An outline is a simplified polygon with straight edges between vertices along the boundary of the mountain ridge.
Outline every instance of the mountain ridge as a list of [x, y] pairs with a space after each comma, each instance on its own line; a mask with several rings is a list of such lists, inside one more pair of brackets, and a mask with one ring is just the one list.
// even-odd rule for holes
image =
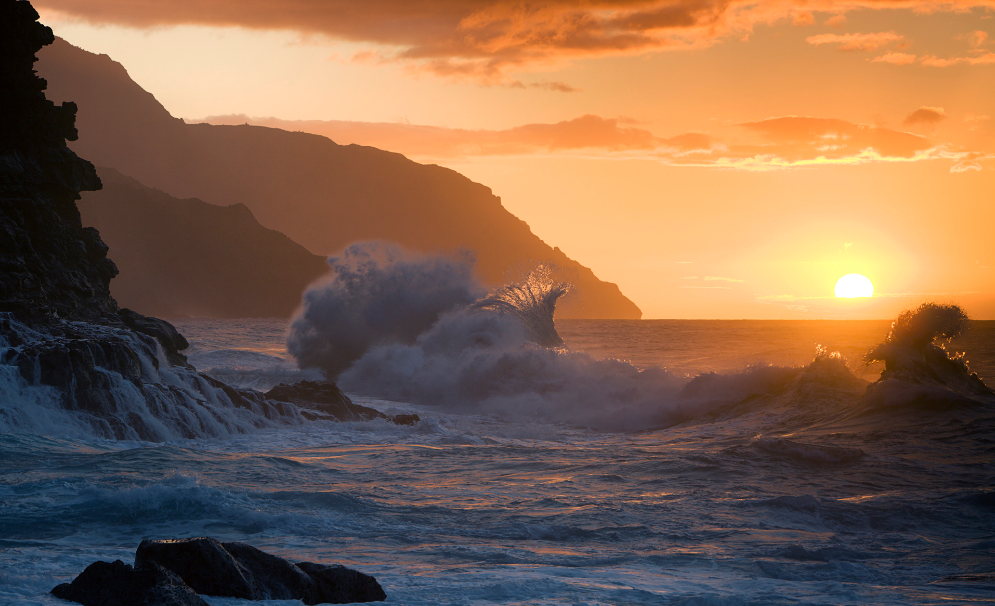
[[94, 161], [178, 198], [197, 198], [216, 205], [246, 204], [262, 226], [279, 231], [317, 255], [331, 255], [358, 240], [390, 240], [417, 251], [451, 253], [462, 249], [476, 252], [478, 277], [491, 286], [503, 284], [537, 263], [549, 263], [558, 268], [556, 278], [574, 283], [574, 291], [560, 302], [558, 318], [640, 318], [642, 312], [613, 284], [599, 280], [592, 271], [539, 239], [524, 222], [507, 211], [489, 188], [443, 166], [418, 164], [397, 153], [356, 145], [342, 146], [324, 137], [263, 127], [189, 124], [171, 116], [155, 98], [127, 76], [125, 68], [108, 57], [93, 54], [59, 40], [41, 53], [37, 71], [49, 81], [49, 95], [55, 99], [74, 99], [80, 108], [77, 124], [80, 136], [73, 149]]

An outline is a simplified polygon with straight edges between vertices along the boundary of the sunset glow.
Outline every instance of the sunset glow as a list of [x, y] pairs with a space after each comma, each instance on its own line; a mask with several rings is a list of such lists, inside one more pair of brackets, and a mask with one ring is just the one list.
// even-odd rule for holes
[[[988, 0], [946, 2], [734, 2], [707, 6], [695, 2], [591, 3], [548, 2], [526, 11], [516, 3], [493, 0], [477, 4], [421, 0], [404, 4], [300, 2], [292, 12], [280, 3], [172, 3], [41, 0], [42, 19], [70, 43], [111, 57], [173, 114], [189, 122], [264, 125], [397, 152], [423, 163], [443, 165], [489, 187], [535, 234], [619, 287], [650, 318], [752, 318], [887, 317], [932, 293], [959, 300], [974, 318], [995, 318], [995, 245], [987, 232], [995, 217], [995, 10]], [[825, 293], [825, 284], [852, 268], [867, 271], [886, 271], [873, 306], [841, 311]]]

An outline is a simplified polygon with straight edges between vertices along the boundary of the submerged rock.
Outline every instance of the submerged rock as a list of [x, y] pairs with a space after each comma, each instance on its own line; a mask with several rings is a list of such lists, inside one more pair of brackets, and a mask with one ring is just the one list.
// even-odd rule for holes
[[176, 574], [156, 564], [135, 568], [118, 560], [112, 563], [99, 561], [90, 565], [70, 583], [60, 584], [50, 592], [58, 598], [90, 606], [208, 606], [204, 600]]
[[286, 560], [239, 542], [221, 542], [209, 537], [180, 540], [143, 541], [136, 552], [136, 568], [160, 566], [175, 573], [196, 592], [207, 595], [255, 600], [268, 599], [300, 599], [306, 604], [383, 601], [387, 597], [374, 577], [340, 566], [330, 566], [305, 562], [296, 565]]
[[412, 425], [421, 420], [417, 414], [410, 414], [391, 416], [371, 408], [353, 403], [349, 397], [332, 381], [302, 381], [292, 385], [281, 383], [265, 394], [267, 398], [278, 401], [291, 403], [300, 408], [303, 415], [311, 420], [322, 419], [340, 421], [367, 421], [377, 419], [383, 419], [401, 425]]

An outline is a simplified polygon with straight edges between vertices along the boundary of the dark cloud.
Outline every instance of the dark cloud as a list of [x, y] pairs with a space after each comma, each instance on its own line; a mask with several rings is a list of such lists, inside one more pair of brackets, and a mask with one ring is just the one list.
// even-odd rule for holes
[[867, 8], [906, 8], [916, 10], [961, 10], [973, 6], [995, 6], [994, 0], [952, 0], [941, 3], [925, 0], [785, 0], [781, 2], [750, 0], [549, 0], [537, 3], [505, 0], [212, 0], [34, 0], [40, 8], [54, 10], [97, 24], [115, 24], [140, 28], [187, 24], [295, 31], [325, 35], [336, 39], [387, 46], [394, 51], [380, 53], [381, 60], [406, 62], [415, 69], [453, 78], [471, 78], [481, 81], [504, 82], [508, 70], [518, 66], [571, 58], [707, 45], [727, 36], [749, 35], [754, 25], [792, 19], [799, 23], [799, 15], [823, 11], [841, 17], [846, 11]]
[[946, 119], [947, 115], [942, 107], [931, 107], [923, 106], [911, 113], [904, 119], [903, 124], [908, 125], [923, 124], [930, 125], [934, 125]]

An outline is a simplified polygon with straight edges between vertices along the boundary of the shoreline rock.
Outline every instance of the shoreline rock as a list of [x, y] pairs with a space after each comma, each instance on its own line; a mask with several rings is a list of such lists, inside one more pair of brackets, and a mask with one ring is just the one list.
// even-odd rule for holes
[[356, 404], [331, 381], [309, 381], [305, 380], [294, 384], [281, 383], [265, 393], [265, 397], [271, 400], [290, 403], [299, 408], [302, 415], [309, 420], [362, 421], [381, 419], [400, 425], [413, 425], [421, 420], [417, 414], [406, 414], [391, 416], [369, 407]]
[[134, 568], [118, 560], [112, 563], [98, 561], [89, 566], [71, 582], [58, 585], [51, 592], [56, 597], [90, 606], [203, 606], [207, 604], [198, 594], [251, 600], [298, 599], [309, 605], [385, 601], [386, 594], [373, 576], [343, 566], [306, 562], [294, 563], [241, 542], [221, 542], [209, 536], [189, 539], [145, 540], [137, 548]]

